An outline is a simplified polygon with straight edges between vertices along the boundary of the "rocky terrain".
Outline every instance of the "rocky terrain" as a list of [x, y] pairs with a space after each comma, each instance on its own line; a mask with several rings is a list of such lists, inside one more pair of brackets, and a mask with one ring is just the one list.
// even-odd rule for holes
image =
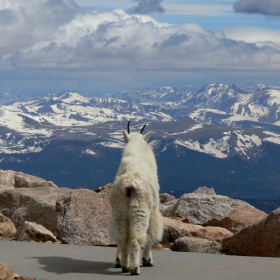
[[[68, 92], [43, 96], [30, 96], [24, 100], [17, 96], [0, 96], [0, 168], [20, 171], [46, 178], [60, 186], [67, 186], [71, 188], [81, 188], [94, 189], [113, 180], [124, 144], [122, 133], [129, 118], [133, 130], [138, 130], [146, 121], [147, 129], [155, 131], [150, 140], [157, 157], [160, 184], [163, 192], [191, 192], [203, 185], [214, 187], [219, 194], [237, 198], [263, 200], [257, 204], [269, 213], [276, 204], [280, 206], [279, 178], [280, 154], [280, 108], [279, 87], [254, 84], [244, 86], [223, 84], [216, 82], [197, 89], [192, 86], [133, 89], [125, 90], [112, 96], [99, 97], [85, 97], [76, 92]], [[279, 199], [274, 203], [267, 200]], [[271, 203], [271, 208], [265, 207]]]
[[[110, 209], [108, 197], [111, 184], [106, 185], [95, 190], [62, 188], [57, 186], [51, 182], [35, 176], [9, 170], [0, 170], [0, 240], [21, 241], [72, 244], [94, 246], [115, 246], [108, 236], [108, 225]], [[184, 194], [178, 199], [167, 193], [160, 194], [160, 210], [164, 218], [164, 233], [162, 242], [154, 246], [154, 250], [170, 250], [184, 252], [194, 252], [216, 254], [226, 254], [267, 257], [280, 257], [279, 243], [280, 245], [279, 232], [280, 208], [267, 215], [246, 202], [215, 194], [214, 188], [201, 187], [193, 192]], [[5, 265], [0, 263], [1, 270], [0, 279], [27, 279], [14, 274]]]

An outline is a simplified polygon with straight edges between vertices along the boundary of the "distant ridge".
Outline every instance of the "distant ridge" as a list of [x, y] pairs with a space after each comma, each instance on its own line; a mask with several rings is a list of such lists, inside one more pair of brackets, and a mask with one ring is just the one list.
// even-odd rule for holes
[[[125, 90], [111, 97], [85, 97], [76, 92], [68, 92], [33, 98], [0, 106], [0, 168], [5, 169], [19, 170], [49, 179], [59, 185], [94, 188], [113, 180], [124, 144], [122, 130], [126, 128], [127, 120], [131, 121], [132, 130], [138, 130], [147, 122], [147, 130], [154, 130], [151, 142], [159, 163], [159, 174], [162, 190], [169, 191], [191, 191], [202, 185], [213, 187], [220, 193], [233, 197], [244, 197], [256, 199], [280, 199], [279, 185], [280, 171], [280, 87], [252, 84], [241, 86], [235, 84], [231, 86], [215, 82], [198, 89], [191, 86], [150, 88]], [[1, 100], [5, 103], [6, 98], [13, 98], [5, 95]]]

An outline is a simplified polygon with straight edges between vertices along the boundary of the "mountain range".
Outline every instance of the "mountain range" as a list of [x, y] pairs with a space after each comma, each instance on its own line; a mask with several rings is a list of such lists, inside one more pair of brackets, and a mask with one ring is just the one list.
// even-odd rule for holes
[[53, 94], [45, 96], [23, 98], [5, 95], [1, 98], [0, 115], [0, 168], [18, 170], [52, 180], [58, 185], [76, 188], [81, 187], [94, 188], [112, 181], [117, 170], [124, 144], [121, 130], [126, 128], [127, 121], [131, 120], [131, 130], [138, 130], [147, 122], [147, 130], [154, 130], [151, 142], [157, 156], [159, 178], [162, 191], [175, 192], [189, 192], [203, 185], [215, 188], [216, 192], [234, 197], [253, 199], [280, 199], [280, 156], [280, 87], [257, 84], [249, 84], [244, 86], [234, 85], [230, 86], [220, 83], [212, 83], [198, 89], [193, 86], [132, 89], [122, 91], [112, 96], [88, 98], [72, 91], [57, 95]]

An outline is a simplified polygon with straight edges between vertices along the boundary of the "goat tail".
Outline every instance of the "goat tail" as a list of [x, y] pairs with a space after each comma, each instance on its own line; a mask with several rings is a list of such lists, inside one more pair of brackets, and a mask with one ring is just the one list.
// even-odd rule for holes
[[137, 180], [134, 180], [130, 182], [125, 184], [124, 188], [123, 186], [124, 192], [124, 194], [129, 197], [130, 197], [133, 191], [137, 191], [139, 183]]
[[157, 208], [153, 210], [153, 211], [151, 214], [149, 223], [149, 227], [147, 232], [149, 236], [149, 239], [153, 242], [151, 243], [155, 244], [161, 241], [163, 236], [163, 230], [164, 226], [163, 222], [163, 218], [161, 214]]

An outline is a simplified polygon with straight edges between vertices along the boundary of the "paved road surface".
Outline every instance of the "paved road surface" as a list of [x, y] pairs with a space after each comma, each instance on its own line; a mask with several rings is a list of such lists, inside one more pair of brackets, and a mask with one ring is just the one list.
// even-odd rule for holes
[[187, 280], [280, 280], [280, 259], [276, 258], [267, 258], [227, 256], [192, 253], [153, 251], [155, 267], [141, 267], [141, 272], [139, 276], [132, 276], [129, 274], [122, 274], [119, 269], [114, 268], [113, 259], [114, 261], [116, 248], [97, 247], [36, 243], [9, 241], [0, 241], [0, 261], [8, 265], [13, 271], [21, 276], [33, 277], [37, 280], [72, 280], [127, 279], [127, 277], [137, 278], [138, 280], [145, 279], [178, 280], [182, 279]]

